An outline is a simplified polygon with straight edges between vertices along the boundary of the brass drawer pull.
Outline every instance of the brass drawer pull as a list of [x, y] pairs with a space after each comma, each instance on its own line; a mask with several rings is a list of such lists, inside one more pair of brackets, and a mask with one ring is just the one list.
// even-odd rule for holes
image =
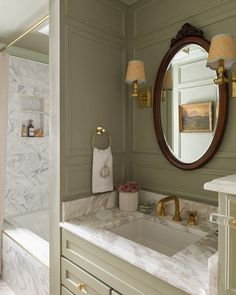
[[90, 294], [87, 292], [85, 283], [79, 283], [81, 284], [77, 284], [79, 285], [77, 286], [79, 290], [85, 294], [89, 294], [88, 295]]

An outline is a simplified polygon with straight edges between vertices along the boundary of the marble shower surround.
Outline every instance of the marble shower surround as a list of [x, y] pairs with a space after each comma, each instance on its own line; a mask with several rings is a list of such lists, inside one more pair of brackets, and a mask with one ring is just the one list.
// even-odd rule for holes
[[1, 280], [0, 281], [0, 294], [3, 295], [15, 295], [12, 291], [7, 285], [6, 283]]
[[[7, 161], [5, 207], [5, 215], [11, 215], [44, 209], [48, 207], [48, 196], [49, 188], [48, 179], [49, 157], [49, 139], [48, 135], [49, 115], [49, 86], [48, 65], [46, 64], [11, 56], [9, 59], [9, 92], [8, 115], [7, 155]], [[44, 106], [45, 114], [44, 126], [45, 138], [24, 138], [20, 137], [21, 131], [20, 95], [44, 97]]]
[[14, 291], [15, 295], [49, 295], [49, 269], [41, 263], [9, 237], [5, 234], [3, 234], [3, 279], [10, 287]]

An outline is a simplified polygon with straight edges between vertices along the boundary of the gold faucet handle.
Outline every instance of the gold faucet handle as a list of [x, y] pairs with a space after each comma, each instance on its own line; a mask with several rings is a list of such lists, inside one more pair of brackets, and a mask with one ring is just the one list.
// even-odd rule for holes
[[189, 217], [188, 224], [191, 225], [197, 225], [197, 220], [196, 219], [197, 215], [197, 211], [188, 211]]

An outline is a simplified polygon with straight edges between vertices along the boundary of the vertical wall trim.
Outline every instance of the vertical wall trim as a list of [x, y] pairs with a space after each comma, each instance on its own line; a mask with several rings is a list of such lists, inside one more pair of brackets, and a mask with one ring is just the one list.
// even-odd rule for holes
[[2, 54], [1, 52], [0, 57], [0, 103], [1, 101], [0, 110], [0, 144], [1, 142], [0, 149], [0, 272], [1, 274], [2, 252], [2, 242], [3, 220], [4, 212], [5, 194], [6, 172], [6, 155], [7, 133], [7, 124], [8, 120], [7, 116], [8, 112], [8, 102], [9, 68], [9, 59], [8, 54]]
[[52, 106], [50, 109], [50, 117], [49, 128], [50, 132], [49, 143], [49, 150], [50, 158], [49, 167], [50, 177], [49, 182], [50, 192], [49, 196], [50, 210], [50, 288], [50, 294], [56, 295], [60, 295], [60, 230], [59, 226], [60, 218], [61, 188], [60, 173], [61, 175], [60, 166], [60, 93], [60, 39], [60, 33], [61, 29], [60, 20], [60, 15], [61, 9], [60, 5], [63, 1], [51, 0], [49, 9], [50, 13], [50, 34], [49, 45], [50, 63], [49, 67], [50, 93], [50, 105]]

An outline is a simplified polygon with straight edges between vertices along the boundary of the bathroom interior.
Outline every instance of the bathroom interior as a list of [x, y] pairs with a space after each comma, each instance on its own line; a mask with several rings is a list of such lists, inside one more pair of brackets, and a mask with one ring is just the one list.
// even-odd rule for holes
[[236, 138], [234, 130], [236, 122], [236, 77], [234, 65], [236, 61], [236, 37], [234, 27], [236, 19], [236, 2], [232, 0], [52, 0], [23, 1], [9, 0], [0, 2], [0, 105], [1, 144], [0, 163], [0, 194], [1, 264], [0, 295], [204, 295], [236, 295]]

